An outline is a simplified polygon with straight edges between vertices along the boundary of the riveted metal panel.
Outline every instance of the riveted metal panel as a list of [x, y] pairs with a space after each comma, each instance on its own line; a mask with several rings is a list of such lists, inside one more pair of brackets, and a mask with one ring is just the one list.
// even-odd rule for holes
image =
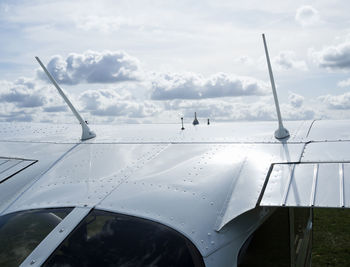
[[[37, 161], [33, 160], [29, 160], [15, 159], [9, 159], [7, 162], [2, 165], [3, 166], [7, 166], [5, 165], [9, 162], [13, 163], [10, 165], [12, 166], [8, 166], [2, 170], [0, 170], [0, 183], [4, 182], [6, 180], [12, 176], [19, 173], [22, 169], [23, 170]], [[1, 168], [1, 164], [0, 166]]]
[[307, 144], [302, 158], [300, 162], [350, 162], [350, 142], [346, 141], [341, 141], [337, 142], [319, 142]]
[[7, 155], [13, 158], [28, 158], [37, 160], [37, 162], [29, 167], [24, 169], [4, 182], [0, 184], [0, 214], [6, 212], [7, 208], [15, 201], [22, 196], [24, 192], [34, 184], [40, 177], [44, 173], [58, 160], [68, 151], [74, 146], [70, 144], [55, 144], [33, 143], [3, 142], [0, 143], [2, 155]]
[[285, 203], [281, 204], [288, 206], [299, 206], [304, 204], [302, 203], [309, 203], [310, 199], [310, 195], [312, 190], [312, 186], [314, 169], [314, 164], [301, 164], [299, 165], [293, 165], [294, 170], [293, 171], [288, 190], [287, 188]]
[[[208, 142], [206, 143], [221, 142], [225, 143], [234, 142], [251, 142], [280, 143], [280, 141], [274, 138], [274, 132], [277, 127], [276, 122], [245, 122], [223, 123], [213, 123], [207, 126], [205, 123], [194, 126], [191, 124], [185, 124], [185, 130], [181, 130], [181, 124], [153, 124], [105, 125], [91, 125], [91, 128], [98, 136], [92, 140], [88, 140], [84, 143], [159, 143], [170, 142], [199, 143]], [[0, 141], [41, 142], [68, 143], [74, 143], [78, 142], [81, 135], [81, 127], [77, 124], [63, 124], [59, 125], [55, 124], [39, 123], [0, 123], [1, 127], [0, 132]], [[301, 142], [305, 140], [311, 123], [310, 121], [288, 121], [284, 122], [290, 133], [289, 142]]]
[[141, 168], [150, 160], [168, 146], [166, 145], [131, 145], [127, 144], [121, 145], [108, 145], [110, 144], [88, 145], [82, 144], [77, 146], [65, 156], [64, 160], [58, 162], [33, 186], [26, 191], [21, 198], [11, 205], [8, 211], [45, 207], [49, 206], [53, 207], [81, 205], [93, 206], [101, 200], [137, 170]]
[[328, 207], [340, 208], [341, 207], [350, 207], [349, 197], [350, 192], [349, 163], [344, 163], [340, 162], [334, 163], [323, 162], [319, 163], [280, 164], [275, 164], [269, 178], [267, 186], [260, 204], [262, 206], [275, 206]]
[[347, 120], [318, 120], [313, 123], [313, 124], [309, 133], [308, 139], [312, 141], [333, 141], [346, 140], [350, 140], [350, 132], [349, 121]]
[[3, 162], [4, 163], [0, 165], [0, 176], [4, 173], [12, 168], [16, 165], [20, 163], [20, 160], [12, 159], [8, 159], [7, 161]]
[[228, 200], [218, 218], [216, 228], [219, 230], [232, 219], [252, 208], [256, 205], [271, 165], [274, 162], [293, 162], [298, 161], [303, 149], [303, 144], [285, 144], [280, 146], [258, 145], [252, 145], [250, 148], [242, 146], [242, 152], [239, 153], [240, 157], [245, 159], [244, 163], [236, 180], [231, 180], [235, 183], [232, 186], [232, 190], [228, 193], [227, 200]]
[[329, 164], [328, 162], [324, 164], [320, 164], [319, 167], [317, 183], [316, 187], [315, 202], [314, 206], [323, 207], [341, 207], [340, 198], [340, 186], [339, 167], [338, 163]]

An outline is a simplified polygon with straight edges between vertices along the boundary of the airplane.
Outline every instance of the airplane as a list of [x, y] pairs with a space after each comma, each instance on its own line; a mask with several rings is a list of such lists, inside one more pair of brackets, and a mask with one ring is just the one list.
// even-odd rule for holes
[[109, 125], [94, 125], [94, 132], [76, 110], [39, 58], [36, 59], [78, 120], [80, 124], [16, 123], [0, 122], [0, 266], [193, 266], [197, 267], [266, 266], [311, 266], [313, 207], [350, 208], [350, 157], [348, 152], [350, 147], [349, 121], [287, 121], [283, 123], [264, 34], [263, 39], [278, 121], [278, 129], [274, 132], [276, 122], [249, 122], [201, 123], [183, 124]]

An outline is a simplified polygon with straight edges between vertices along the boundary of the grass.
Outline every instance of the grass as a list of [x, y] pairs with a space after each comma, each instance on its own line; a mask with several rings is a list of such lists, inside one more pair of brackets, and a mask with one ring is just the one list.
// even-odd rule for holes
[[317, 267], [330, 266], [345, 267], [350, 267], [350, 210], [344, 209], [314, 209], [313, 239], [312, 258], [312, 266]]

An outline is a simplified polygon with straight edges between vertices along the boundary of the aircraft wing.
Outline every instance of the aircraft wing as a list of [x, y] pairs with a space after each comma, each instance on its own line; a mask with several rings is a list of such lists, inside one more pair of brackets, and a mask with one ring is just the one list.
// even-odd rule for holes
[[350, 150], [349, 129], [348, 122], [344, 121], [316, 121], [311, 129], [300, 161], [293, 163], [274, 163], [271, 171], [266, 180], [266, 186], [262, 193], [261, 206], [282, 206], [305, 207], [319, 207], [350, 208]]
[[[83, 142], [79, 140], [80, 125], [62, 125], [23, 123], [1, 123], [0, 138], [0, 171], [3, 175], [0, 182], [0, 213], [3, 215], [23, 210], [59, 207], [79, 207], [89, 209], [95, 208], [149, 219], [169, 226], [186, 235], [198, 248], [205, 258], [221, 247], [228, 245], [237, 234], [234, 230], [219, 234], [225, 226], [238, 219], [240, 215], [260, 206], [295, 206], [348, 207], [350, 203], [348, 170], [350, 157], [347, 152], [350, 141], [349, 121], [290, 121], [285, 123], [290, 133], [290, 138], [283, 142], [274, 138], [275, 122], [253, 122], [219, 123], [208, 125], [185, 125], [185, 130], [181, 130], [181, 125], [173, 124], [119, 125], [98, 125], [93, 127], [98, 137]], [[12, 161], [13, 167], [5, 168], [5, 161]], [[22, 169], [15, 168], [15, 164], [24, 164]]]

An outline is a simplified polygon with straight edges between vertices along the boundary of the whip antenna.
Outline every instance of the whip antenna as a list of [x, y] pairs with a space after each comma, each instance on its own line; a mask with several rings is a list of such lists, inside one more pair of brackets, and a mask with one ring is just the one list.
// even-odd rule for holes
[[38, 57], [35, 57], [38, 62], [50, 80], [56, 88], [63, 99], [67, 104], [73, 113], [80, 123], [82, 127], [82, 135], [81, 139], [82, 141], [90, 139], [96, 137], [96, 134], [92, 131], [89, 128], [86, 122], [82, 118], [59, 86], [55, 80], [45, 67]]
[[281, 115], [276, 89], [273, 75], [270, 61], [264, 33], [262, 36], [264, 45], [266, 58], [268, 67], [271, 85], [274, 98], [274, 101], [276, 109], [278, 120], [278, 128], [275, 132], [275, 138], [279, 139], [283, 139], [289, 137], [289, 131], [285, 128], [284, 128]]

